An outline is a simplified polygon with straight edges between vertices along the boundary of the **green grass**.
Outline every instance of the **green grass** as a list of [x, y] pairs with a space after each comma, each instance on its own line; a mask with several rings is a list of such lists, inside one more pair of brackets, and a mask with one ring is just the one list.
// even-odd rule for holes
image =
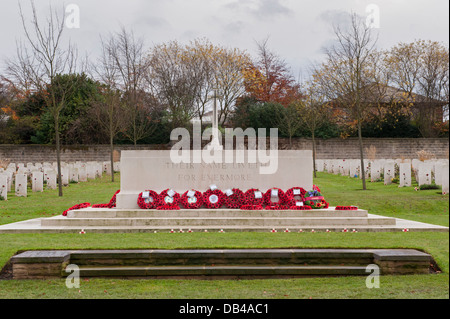
[[[380, 289], [366, 289], [364, 277], [312, 278], [292, 279], [203, 281], [199, 280], [140, 280], [96, 279], [82, 280], [80, 289], [67, 289], [64, 280], [0, 280], [0, 298], [193, 298], [295, 298], [449, 298], [449, 233], [414, 232], [404, 233], [268, 233], [170, 233], [100, 234], [0, 234], [0, 265], [4, 265], [17, 251], [32, 249], [78, 249], [163, 248], [167, 249], [188, 248], [277, 248], [285, 247], [312, 248], [415, 248], [431, 253], [442, 270], [441, 275], [381, 276]], [[448, 226], [449, 208], [448, 196], [438, 195], [436, 190], [414, 191], [414, 187], [400, 189], [395, 185], [386, 186], [381, 183], [368, 183], [368, 191], [361, 191], [361, 181], [350, 178], [322, 173], [315, 181], [331, 205], [356, 205], [375, 214], [409, 219]], [[83, 202], [106, 203], [119, 187], [119, 182], [111, 184], [106, 176], [98, 180], [72, 185], [64, 189], [64, 198], [58, 198], [56, 190], [37, 194], [33, 193], [27, 198], [17, 198], [10, 196], [8, 202], [0, 202], [0, 224], [21, 220], [58, 214], [73, 205]]]
[[367, 181], [367, 190], [362, 191], [362, 182], [358, 179], [347, 177], [323, 173], [318, 173], [315, 183], [319, 186], [326, 199], [332, 206], [339, 205], [355, 205], [363, 209], [367, 209], [369, 213], [386, 216], [412, 220], [444, 226], [449, 226], [449, 195], [442, 196], [441, 191], [435, 189], [414, 191], [414, 186], [399, 188], [397, 184], [385, 185], [381, 182], [372, 183]]

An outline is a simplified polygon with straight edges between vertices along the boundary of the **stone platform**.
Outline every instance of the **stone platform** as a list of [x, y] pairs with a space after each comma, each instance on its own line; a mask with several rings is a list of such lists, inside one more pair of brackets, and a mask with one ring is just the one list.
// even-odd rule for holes
[[406, 229], [410, 231], [433, 231], [448, 232], [448, 227], [439, 226], [417, 222], [369, 214], [366, 210], [338, 211], [332, 207], [325, 209], [304, 211], [284, 210], [267, 210], [251, 211], [235, 209], [202, 209], [190, 210], [186, 209], [169, 211], [156, 210], [88, 208], [68, 212], [67, 216], [57, 216], [49, 218], [41, 218], [5, 225], [0, 225], [0, 233], [73, 233], [82, 230], [93, 233], [172, 232], [189, 232], [217, 232], [222, 230], [226, 232], [269, 232], [274, 229], [278, 232], [283, 232], [287, 229], [291, 232], [309, 232], [313, 231], [323, 232], [327, 230], [333, 232], [341, 232], [345, 229], [349, 232], [355, 231], [362, 232], [387, 232], [402, 231]]
[[412, 249], [205, 249], [196, 250], [96, 250], [26, 251], [12, 257], [10, 261], [12, 266], [12, 278], [17, 279], [35, 279], [60, 278], [68, 276], [70, 272], [66, 272], [66, 268], [69, 264], [77, 266], [81, 277], [157, 278], [200, 279], [228, 279], [285, 278], [312, 276], [367, 276], [370, 271], [366, 271], [367, 265], [378, 265], [381, 275], [394, 274], [427, 274], [431, 272], [430, 265], [433, 261], [431, 255]]

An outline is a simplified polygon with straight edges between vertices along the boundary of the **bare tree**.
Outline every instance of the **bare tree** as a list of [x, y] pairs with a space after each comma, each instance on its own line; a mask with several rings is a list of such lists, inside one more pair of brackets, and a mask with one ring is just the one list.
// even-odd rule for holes
[[295, 101], [286, 106], [279, 105], [281, 106], [276, 110], [275, 115], [275, 120], [276, 126], [283, 135], [288, 136], [289, 142], [290, 147], [292, 147], [292, 138], [298, 131], [302, 125], [300, 109], [299, 107], [300, 101]]
[[330, 115], [330, 109], [326, 101], [326, 97], [320, 92], [320, 89], [313, 84], [307, 84], [305, 91], [305, 95], [302, 99], [295, 102], [295, 105], [299, 114], [299, 125], [305, 127], [311, 134], [312, 139], [313, 161], [313, 165], [314, 177], [316, 177], [316, 130], [328, 120]]
[[110, 151], [111, 175], [111, 182], [114, 182], [114, 139], [118, 133], [122, 131], [124, 122], [121, 92], [110, 87], [104, 86], [102, 89], [102, 101], [94, 103], [90, 111], [95, 119], [101, 130], [109, 137]]
[[50, 6], [49, 12], [45, 21], [39, 21], [34, 2], [30, 1], [32, 13], [31, 23], [28, 25], [21, 5], [19, 1], [19, 10], [22, 23], [26, 38], [26, 43], [21, 43], [17, 45], [17, 55], [15, 60], [8, 60], [6, 73], [9, 80], [17, 86], [21, 86], [25, 90], [32, 90], [45, 92], [44, 97], [45, 103], [53, 117], [54, 122], [58, 177], [59, 192], [59, 196], [63, 196], [62, 187], [60, 151], [60, 134], [59, 121], [60, 115], [66, 104], [66, 97], [71, 91], [74, 85], [74, 81], [55, 81], [59, 75], [66, 74], [72, 74], [76, 72], [77, 62], [77, 50], [69, 43], [64, 46], [63, 42], [64, 20], [65, 11], [63, 6], [61, 11], [55, 10]]
[[168, 43], [155, 46], [151, 51], [149, 58], [150, 68], [147, 77], [148, 83], [152, 93], [168, 111], [170, 121], [173, 128], [178, 127], [185, 127], [198, 111], [196, 104], [202, 86], [204, 73], [198, 69], [190, 51], [175, 41]]
[[232, 112], [237, 99], [245, 93], [244, 76], [244, 70], [251, 64], [251, 60], [248, 54], [238, 49], [228, 48], [221, 48], [215, 58], [214, 56], [215, 68], [215, 81], [218, 93], [218, 100], [220, 109], [219, 116], [219, 122], [224, 125]]
[[143, 99], [145, 87], [145, 76], [148, 67], [143, 39], [135, 37], [133, 32], [129, 31], [122, 27], [120, 31], [110, 35], [108, 39], [101, 39], [103, 54], [96, 74], [101, 73], [100, 77], [101, 81], [113, 88], [121, 90], [124, 94], [125, 101], [124, 106], [126, 110], [124, 114], [128, 123], [128, 129], [123, 133], [136, 145], [138, 141], [150, 135], [151, 133], [147, 122], [140, 121], [142, 110], [145, 107]]
[[[320, 85], [322, 92], [330, 100], [341, 108], [347, 110], [347, 116], [352, 118], [356, 122], [358, 133], [361, 167], [364, 167], [364, 152], [361, 128], [362, 122], [367, 113], [369, 105], [369, 101], [372, 95], [367, 89], [373, 82], [373, 72], [370, 61], [370, 57], [375, 48], [376, 41], [373, 37], [370, 28], [366, 25], [364, 20], [352, 13], [350, 26], [346, 31], [339, 26], [334, 27], [337, 43], [326, 50], [326, 54], [327, 58], [325, 63], [315, 70], [314, 75], [315, 81]], [[363, 189], [366, 190], [366, 181], [364, 170], [361, 170]]]
[[413, 115], [414, 116], [421, 134], [425, 137], [434, 137], [437, 133], [434, 128], [435, 121], [441, 112], [438, 108], [443, 106], [448, 108], [449, 98], [449, 49], [439, 42], [418, 40], [411, 43], [400, 43], [393, 47], [388, 53], [387, 64], [393, 75], [392, 81], [395, 86], [405, 91], [411, 103], [415, 105]]

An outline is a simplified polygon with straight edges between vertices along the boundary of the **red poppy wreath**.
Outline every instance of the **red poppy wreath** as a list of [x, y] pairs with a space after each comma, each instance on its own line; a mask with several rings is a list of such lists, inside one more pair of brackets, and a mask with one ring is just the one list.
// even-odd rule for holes
[[279, 207], [285, 204], [286, 201], [285, 194], [282, 189], [276, 188], [270, 188], [272, 189], [267, 190], [263, 197], [264, 197], [264, 201], [265, 205], [270, 206]]
[[256, 189], [252, 188], [252, 189], [247, 190], [244, 195], [244, 202], [243, 200], [244, 205], [258, 205], [262, 206], [264, 201], [264, 197], [262, 192], [258, 189]]
[[232, 209], [236, 209], [240, 208], [244, 199], [244, 194], [241, 190], [237, 188], [235, 188], [225, 191], [224, 196], [224, 205], [228, 208]]
[[142, 209], [156, 209], [159, 204], [159, 195], [154, 191], [150, 190], [146, 190], [146, 191], [140, 193], [138, 196], [137, 205]]
[[216, 209], [221, 207], [223, 203], [224, 199], [224, 193], [221, 191], [217, 189], [211, 190], [213, 189], [210, 189], [203, 193], [203, 201], [206, 207], [208, 208], [212, 208]]
[[166, 189], [159, 194], [158, 201], [158, 205], [157, 209], [160, 210], [178, 210], [180, 209], [178, 205], [180, 201], [180, 196], [178, 193], [171, 189]]
[[201, 207], [203, 203], [203, 197], [201, 192], [196, 190], [189, 190], [184, 193], [181, 197], [181, 204], [187, 209], [197, 209]]
[[285, 194], [285, 198], [286, 204], [290, 207], [301, 207], [301, 204], [303, 204], [304, 200], [304, 195], [306, 194], [306, 190], [301, 187], [291, 187]]

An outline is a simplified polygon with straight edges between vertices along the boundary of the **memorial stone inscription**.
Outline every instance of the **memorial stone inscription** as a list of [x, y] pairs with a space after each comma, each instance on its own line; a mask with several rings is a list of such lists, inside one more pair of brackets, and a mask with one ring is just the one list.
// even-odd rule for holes
[[121, 191], [117, 196], [117, 208], [137, 208], [137, 195], [145, 190], [152, 190], [158, 193], [166, 189], [172, 189], [180, 193], [193, 189], [203, 192], [207, 190], [211, 184], [216, 184], [220, 189], [225, 190], [229, 188], [238, 188], [245, 191], [251, 188], [258, 188], [264, 191], [273, 187], [278, 187], [286, 190], [295, 186], [300, 186], [306, 189], [312, 189], [313, 184], [312, 163], [312, 151], [279, 151], [276, 155], [276, 168], [273, 174], [263, 174], [264, 169], [275, 163], [267, 161], [249, 162], [247, 156], [243, 162], [235, 161], [229, 163], [224, 160], [220, 162], [208, 163], [202, 161], [198, 163], [174, 163], [171, 159], [169, 151], [123, 151], [121, 155]]

